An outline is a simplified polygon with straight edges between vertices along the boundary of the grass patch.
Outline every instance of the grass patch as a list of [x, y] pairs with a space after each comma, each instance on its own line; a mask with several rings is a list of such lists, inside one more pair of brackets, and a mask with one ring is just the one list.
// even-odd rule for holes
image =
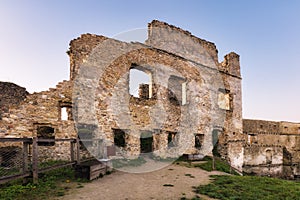
[[278, 179], [265, 177], [247, 176], [221, 176], [215, 175], [212, 176], [215, 180], [211, 183], [207, 185], [197, 187], [195, 192], [199, 194], [203, 194], [213, 198], [224, 200], [236, 200], [240, 199], [247, 200], [254, 200], [252, 199], [261, 200], [275, 200], [273, 199], [282, 200], [295, 200], [300, 199], [300, 183], [296, 182]]
[[131, 166], [135, 167], [140, 166], [145, 163], [146, 163], [145, 159], [143, 157], [139, 157], [136, 159], [116, 159], [112, 160], [113, 169], [114, 168], [120, 168], [124, 167]]
[[75, 180], [74, 171], [71, 167], [66, 167], [64, 168], [58, 169], [39, 175], [39, 180], [38, 184], [29, 183], [25, 184], [22, 184], [22, 180], [18, 180], [7, 183], [0, 186], [0, 199], [11, 200], [24, 200], [28, 199], [32, 200], [33, 199], [37, 200], [46, 199], [52, 199], [56, 196], [61, 196], [65, 194], [69, 187], [63, 186], [63, 183], [67, 183], [71, 181], [71, 180]]
[[[234, 171], [235, 170], [230, 171], [230, 165], [217, 159], [215, 159], [215, 170], [224, 172], [229, 173], [231, 173], [235, 175], [240, 175]], [[193, 167], [198, 167], [204, 170], [208, 171], [212, 171], [213, 169], [213, 163], [212, 158], [208, 157], [206, 157], [202, 160], [206, 161], [205, 163], [197, 164], [193, 164], [192, 163]]]

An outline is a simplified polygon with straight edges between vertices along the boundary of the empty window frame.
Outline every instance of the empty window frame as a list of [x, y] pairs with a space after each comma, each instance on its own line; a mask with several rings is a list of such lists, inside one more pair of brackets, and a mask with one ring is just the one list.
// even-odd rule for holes
[[176, 138], [177, 132], [171, 132], [169, 131], [167, 132], [168, 136], [168, 146], [169, 148], [172, 147], [176, 146], [177, 143], [176, 140], [177, 142]]
[[68, 116], [67, 107], [61, 107], [61, 120], [68, 120], [69, 119]]
[[[37, 129], [37, 134], [38, 140], [41, 139], [46, 139], [50, 140], [55, 139], [55, 129], [50, 126], [38, 126]], [[41, 141], [37, 143], [39, 144], [37, 145], [42, 146], [53, 146], [55, 145], [55, 141]]]
[[153, 94], [152, 90], [152, 75], [150, 71], [146, 70], [139, 66], [135, 65], [130, 69], [129, 76], [129, 91], [130, 95], [134, 96], [134, 97], [146, 99], [152, 98]]
[[60, 111], [59, 109], [60, 120], [64, 121], [71, 120], [73, 119], [71, 119], [72, 113], [71, 115], [72, 111], [72, 103], [70, 102], [61, 102], [63, 101], [59, 102], [59, 107]]
[[125, 133], [126, 132], [120, 129], [113, 129], [114, 141], [114, 145], [118, 147], [124, 147], [126, 146], [126, 142], [125, 137], [126, 139]]
[[204, 134], [195, 134], [195, 148], [199, 149], [203, 146], [204, 138]]
[[218, 95], [218, 105], [220, 109], [227, 110], [231, 110], [232, 108], [232, 99], [230, 93], [230, 91], [225, 89], [221, 89], [220, 87]]
[[175, 104], [178, 105], [185, 105], [187, 102], [187, 83], [185, 78], [175, 76], [171, 75], [168, 81], [168, 97], [170, 102]]

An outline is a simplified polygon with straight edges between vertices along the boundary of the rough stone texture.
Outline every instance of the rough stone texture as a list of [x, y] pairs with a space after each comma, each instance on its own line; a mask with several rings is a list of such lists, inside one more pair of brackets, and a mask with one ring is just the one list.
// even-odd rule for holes
[[[144, 151], [153, 151], [153, 154], [164, 158], [177, 156], [181, 154], [211, 154], [215, 143], [219, 155], [240, 170], [250, 174], [291, 178], [300, 174], [300, 124], [287, 122], [278, 122], [242, 119], [241, 78], [239, 56], [234, 51], [224, 56], [224, 60], [219, 62], [217, 49], [214, 43], [197, 38], [189, 32], [163, 22], [155, 20], [148, 24], [148, 38], [145, 43], [128, 43], [92, 34], [84, 34], [70, 42], [70, 48], [67, 53], [70, 57], [70, 80], [58, 83], [56, 87], [42, 92], [30, 94], [23, 88], [12, 83], [0, 82], [0, 137], [35, 137], [74, 138], [78, 136], [83, 139], [99, 138], [99, 142], [82, 142], [85, 146], [80, 145], [85, 157], [91, 156], [86, 149], [98, 157], [121, 158], [119, 157], [135, 158]], [[70, 147], [68, 142], [40, 143], [40, 160], [55, 159], [70, 160]], [[140, 84], [138, 98], [129, 94], [130, 69], [140, 70], [151, 77], [150, 84]], [[0, 143], [0, 164], [4, 164], [1, 159], [11, 149], [20, 149], [22, 143]], [[115, 136], [118, 132], [124, 140], [124, 145], [117, 147], [115, 143]], [[37, 132], [42, 129], [52, 130], [45, 135]], [[200, 138], [201, 144], [195, 144], [195, 135]], [[151, 140], [144, 140], [146, 135]]]
[[[107, 157], [106, 147], [114, 145], [114, 129], [120, 129], [125, 132], [125, 139], [126, 145], [117, 149], [116, 157], [137, 157], [141, 152], [141, 136], [146, 133], [152, 135], [153, 139], [151, 147], [155, 155], [163, 157], [176, 157], [183, 153], [190, 154], [202, 154], [206, 155], [212, 153], [213, 132], [217, 133], [219, 153], [235, 167], [242, 170], [245, 138], [243, 134], [242, 125], [241, 75], [238, 54], [230, 53], [224, 57], [224, 61], [219, 62], [215, 44], [198, 38], [179, 28], [155, 20], [149, 24], [149, 36], [145, 44], [137, 43], [127, 43], [101, 36], [85, 34], [71, 41], [68, 53], [70, 57], [70, 80], [59, 83], [56, 87], [46, 91], [27, 95], [26, 99], [4, 113], [0, 125], [0, 137], [30, 137], [37, 136], [37, 129], [41, 126], [46, 126], [54, 128], [54, 138], [72, 138], [77, 137], [75, 123], [84, 125], [81, 131], [93, 137], [101, 140], [101, 149], [97, 149], [93, 143], [89, 150], [99, 150], [102, 157]], [[129, 71], [133, 68], [151, 74], [152, 80], [148, 86], [140, 86], [140, 98], [135, 98], [129, 94]], [[52, 146], [47, 146], [39, 148], [45, 158], [68, 159], [69, 154], [65, 154], [69, 149], [68, 144], [56, 143]], [[205, 135], [200, 149], [195, 147], [195, 137], [198, 133]], [[61, 120], [61, 107], [67, 107], [68, 115], [68, 120]], [[227, 96], [221, 101], [227, 101], [229, 106], [221, 107], [219, 100], [220, 94]], [[105, 68], [101, 70], [96, 67], [104, 64]], [[152, 94], [147, 94], [147, 90], [151, 90]], [[86, 128], [92, 126], [93, 130]]]
[[[292, 178], [296, 175], [300, 175], [300, 123], [283, 122], [279, 122], [259, 120], [254, 120], [244, 119], [243, 122], [244, 136], [246, 141], [244, 154], [245, 168], [246, 172], [262, 175], [278, 176], [286, 178]], [[266, 156], [268, 150], [271, 158], [271, 162], [266, 163]]]
[[75, 39], [70, 42], [70, 48], [68, 52], [67, 52], [70, 58], [70, 80], [74, 80], [76, 73], [77, 75], [81, 64], [86, 60], [87, 60], [89, 55], [93, 49], [94, 48], [100, 43], [106, 39], [106, 37], [92, 34], [82, 34], [80, 37]]
[[[0, 137], [32, 137], [37, 136], [37, 128], [40, 126], [48, 126], [54, 128], [54, 132], [55, 138], [73, 138], [77, 137], [73, 121], [71, 119], [65, 121], [61, 120], [60, 111], [62, 106], [67, 103], [72, 107], [72, 83], [68, 81], [65, 81], [57, 84], [56, 88], [51, 88], [47, 91], [40, 92], [27, 95], [26, 99], [13, 108], [9, 109], [9, 111], [3, 114], [2, 120], [0, 122]], [[56, 142], [54, 146], [40, 146], [39, 150], [42, 156], [43, 157], [59, 159], [69, 159], [70, 153], [64, 153], [70, 151], [69, 143]]]
[[[107, 46], [101, 43], [105, 48], [99, 50], [95, 49], [86, 61], [82, 59], [87, 51], [83, 51], [83, 55], [72, 56], [72, 52], [80, 52], [71, 49], [70, 53], [71, 61], [71, 67], [75, 73], [70, 77], [77, 77], [79, 83], [78, 90], [78, 99], [86, 98], [85, 105], [97, 105], [85, 110], [79, 110], [78, 122], [90, 124], [98, 124], [97, 135], [106, 140], [107, 145], [113, 145], [114, 139], [112, 128], [126, 130], [129, 135], [126, 139], [125, 156], [136, 156], [140, 154], [140, 135], [142, 131], [148, 131], [153, 133], [154, 143], [154, 153], [163, 157], [168, 157], [177, 152], [181, 152], [182, 146], [187, 145], [185, 153], [195, 154], [211, 152], [212, 148], [211, 144], [212, 140], [211, 135], [214, 129], [220, 130], [220, 137], [225, 143], [219, 143], [222, 156], [240, 170], [243, 163], [242, 132], [241, 95], [241, 81], [239, 67], [239, 56], [231, 52], [221, 64], [217, 60], [217, 50], [214, 44], [197, 38], [189, 33], [173, 26], [153, 20], [149, 25], [149, 37], [145, 45], [137, 43], [126, 43], [105, 38], [105, 43], [111, 44]], [[152, 75], [153, 98], [148, 99], [143, 95], [139, 99], [131, 97], [128, 92], [129, 71], [132, 67]], [[170, 86], [170, 77], [178, 77], [186, 82], [186, 103], [181, 105], [182, 101], [169, 100]], [[220, 109], [218, 105], [218, 99], [219, 89], [229, 92], [230, 98], [230, 109], [226, 110]], [[100, 65], [104, 62], [100, 58], [116, 57], [106, 66], [105, 70], [100, 73], [91, 67], [86, 66]], [[177, 148], [168, 148], [166, 139], [169, 131], [176, 133]], [[195, 149], [194, 134], [202, 133], [206, 135], [202, 149]], [[77, 44], [86, 44], [88, 35], [84, 35], [75, 40]], [[86, 91], [93, 92], [92, 85], [99, 85], [93, 90], [97, 97], [95, 102], [93, 97], [87, 98]], [[176, 51], [180, 43], [186, 51]], [[96, 114], [96, 118], [89, 115], [91, 111]], [[176, 94], [176, 86], [171, 92]], [[121, 52], [120, 57], [115, 49]], [[80, 65], [85, 67], [77, 70]], [[181, 95], [176, 95], [178, 100]], [[93, 38], [97, 36], [88, 36]], [[218, 76], [219, 80], [214, 78]], [[129, 52], [125, 51], [130, 48]]]
[[26, 98], [26, 97], [29, 93], [27, 92], [25, 88], [19, 86], [13, 83], [5, 82], [0, 82], [0, 118], [1, 120], [2, 113], [8, 111], [9, 107], [12, 107], [17, 105]]

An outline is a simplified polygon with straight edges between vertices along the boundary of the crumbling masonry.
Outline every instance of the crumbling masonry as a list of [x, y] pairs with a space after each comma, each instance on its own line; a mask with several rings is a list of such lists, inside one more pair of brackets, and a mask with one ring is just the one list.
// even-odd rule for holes
[[[160, 21], [153, 20], [148, 26], [148, 38], [145, 43], [127, 43], [101, 36], [89, 34], [84, 34], [70, 42], [70, 48], [68, 52], [70, 59], [70, 80], [61, 82], [54, 88], [38, 93], [28, 94], [25, 89], [9, 83], [1, 83], [0, 98], [0, 137], [74, 138], [78, 136], [87, 139], [98, 138], [103, 142], [95, 144], [91, 143], [86, 144], [87, 148], [99, 158], [134, 158], [141, 154], [150, 152], [162, 158], [175, 157], [181, 154], [200, 155], [212, 154], [214, 144], [218, 154], [236, 168], [251, 173], [255, 173], [263, 175], [281, 175], [286, 172], [290, 177], [298, 172], [295, 167], [288, 171], [286, 165], [294, 166], [299, 159], [294, 156], [298, 151], [296, 147], [300, 142], [297, 135], [299, 131], [292, 134], [285, 134], [286, 140], [293, 140], [293, 145], [288, 145], [283, 141], [269, 144], [263, 137], [277, 136], [281, 131], [277, 130], [275, 134], [265, 134], [261, 137], [256, 126], [252, 126], [250, 121], [244, 120], [244, 133], [243, 129], [241, 89], [241, 78], [239, 60], [239, 55], [233, 52], [226, 55], [223, 62], [219, 62], [217, 49], [213, 43], [200, 39], [181, 29]], [[68, 147], [54, 143], [40, 148], [45, 158], [66, 159]], [[137, 70], [146, 74], [150, 80], [148, 84], [140, 84], [138, 96], [131, 95], [129, 86], [132, 70]], [[99, 70], [93, 66], [103, 65], [108, 60], [105, 67]], [[100, 152], [95, 152], [97, 144], [101, 146]], [[261, 155], [265, 156], [266, 161], [262, 161]]]

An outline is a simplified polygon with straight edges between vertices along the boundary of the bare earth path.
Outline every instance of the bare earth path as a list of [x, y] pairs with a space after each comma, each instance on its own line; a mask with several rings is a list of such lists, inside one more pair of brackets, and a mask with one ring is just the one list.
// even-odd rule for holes
[[[160, 170], [146, 173], [128, 173], [117, 171], [100, 179], [88, 183], [84, 183], [84, 188], [75, 188], [71, 190], [64, 196], [56, 199], [63, 200], [136, 200], [146, 200], [150, 199], [154, 200], [169, 199], [179, 199], [183, 197], [191, 198], [196, 196], [192, 187], [202, 184], [207, 184], [211, 181], [209, 175], [218, 174], [226, 174], [224, 173], [215, 171], [213, 172], [209, 172], [196, 168], [190, 168], [174, 164], [166, 167]], [[173, 187], [169, 186], [163, 186], [166, 184], [173, 185]], [[204, 199], [210, 199], [204, 196], [200, 196]]]

